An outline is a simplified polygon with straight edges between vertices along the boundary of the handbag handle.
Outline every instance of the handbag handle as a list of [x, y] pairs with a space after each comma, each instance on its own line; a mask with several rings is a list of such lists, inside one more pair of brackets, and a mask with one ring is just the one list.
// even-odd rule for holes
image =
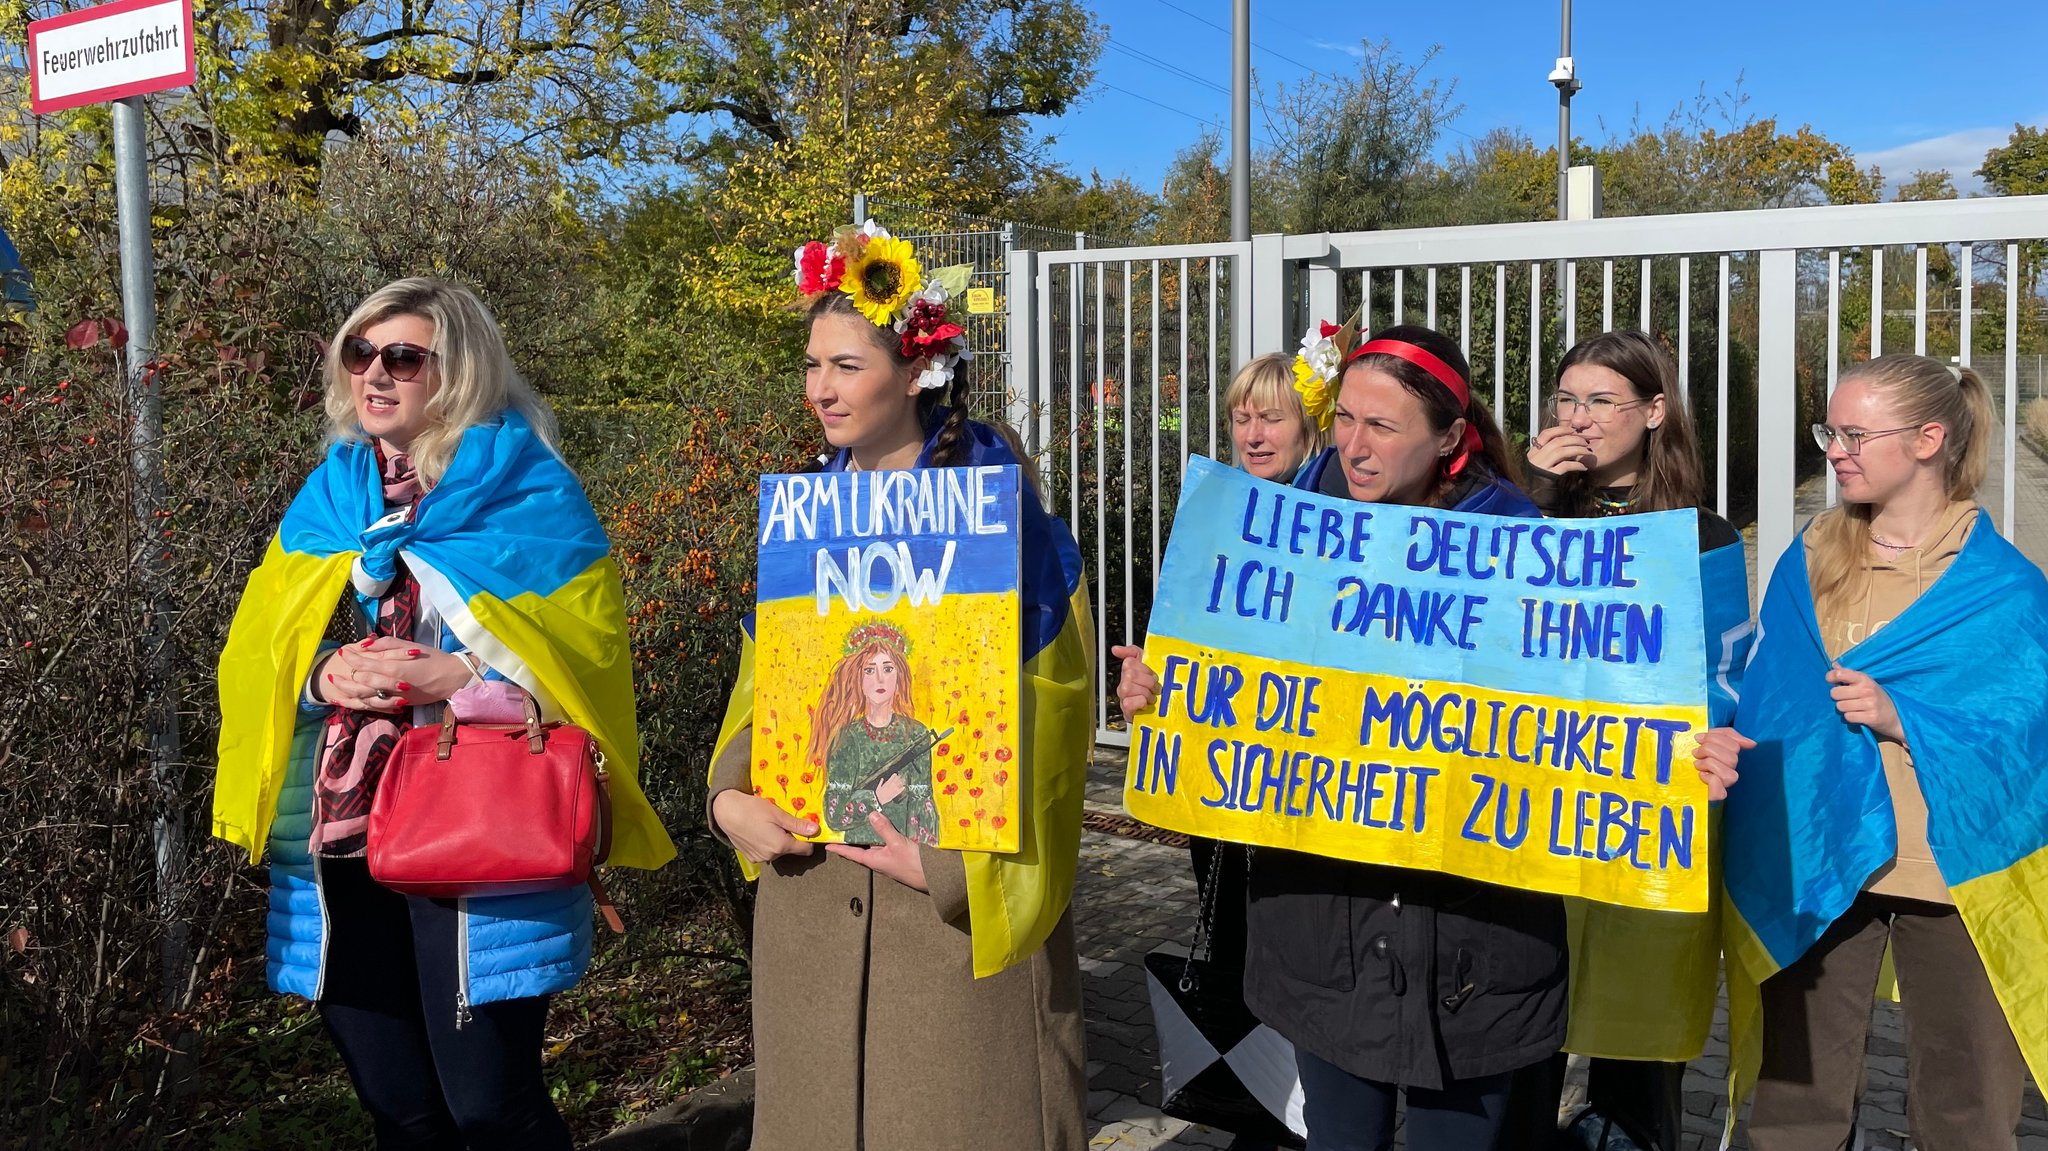
[[[538, 756], [545, 753], [545, 736], [536, 702], [531, 693], [521, 691], [526, 731], [530, 754]], [[436, 761], [445, 761], [450, 758], [456, 738], [457, 721], [453, 707], [444, 704], [436, 747]]]

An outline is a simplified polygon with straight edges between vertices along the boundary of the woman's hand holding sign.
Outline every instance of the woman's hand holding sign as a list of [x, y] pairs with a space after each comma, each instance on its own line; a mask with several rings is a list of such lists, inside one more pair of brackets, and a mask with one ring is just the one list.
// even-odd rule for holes
[[839, 843], [826, 844], [826, 851], [852, 861], [919, 891], [929, 891], [920, 846], [896, 828], [881, 811], [870, 813], [868, 823], [883, 840], [882, 846], [862, 847]]
[[720, 792], [712, 801], [712, 817], [718, 828], [744, 857], [755, 864], [766, 864], [783, 855], [809, 855], [816, 845], [795, 837], [813, 835], [818, 832], [818, 822], [789, 815], [767, 799], [737, 789]]
[[1153, 705], [1161, 694], [1159, 677], [1143, 663], [1144, 650], [1137, 646], [1124, 645], [1111, 647], [1111, 655], [1122, 661], [1117, 691], [1120, 708], [1127, 722], [1139, 712]]
[[1710, 801], [1720, 801], [1726, 798], [1729, 788], [1740, 778], [1737, 769], [1740, 752], [1756, 747], [1756, 743], [1731, 727], [1718, 727], [1696, 734], [1695, 768], [1708, 787]]
[[1840, 715], [1846, 722], [1866, 727], [1880, 737], [1904, 745], [1906, 740], [1897, 710], [1887, 692], [1865, 673], [1842, 667], [1838, 664], [1827, 674], [1827, 681], [1834, 686], [1830, 694]]

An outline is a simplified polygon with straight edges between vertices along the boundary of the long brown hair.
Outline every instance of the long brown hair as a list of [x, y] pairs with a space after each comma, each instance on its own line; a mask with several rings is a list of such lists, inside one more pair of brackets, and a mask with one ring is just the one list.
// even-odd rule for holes
[[[1431, 428], [1441, 435], [1462, 417], [1477, 432], [1481, 449], [1474, 461], [1490, 470], [1492, 474], [1520, 486], [1520, 465], [1508, 450], [1503, 433], [1475, 390], [1470, 387], [1471, 370], [1456, 341], [1421, 325], [1398, 325], [1371, 333], [1370, 340], [1396, 340], [1420, 347], [1452, 369], [1466, 383], [1467, 401], [1461, 406], [1447, 386], [1424, 368], [1404, 358], [1379, 352], [1358, 356], [1345, 366], [1345, 374], [1360, 365], [1387, 373], [1420, 400]], [[1451, 457], [1445, 457], [1439, 464], [1439, 477], [1431, 498], [1432, 505], [1444, 508], [1463, 478], [1449, 474]]]
[[[971, 401], [964, 362], [956, 365], [948, 386], [924, 391], [916, 399], [921, 427], [928, 425], [931, 415], [942, 404], [947, 410], [945, 422], [934, 442], [928, 465], [935, 467], [957, 466], [967, 461], [972, 443], [968, 425], [971, 419], [987, 425], [1004, 439], [1021, 465], [1026, 480], [1036, 491], [1036, 468], [1016, 431], [1000, 418], [977, 417], [970, 411]], [[806, 329], [828, 314], [855, 317], [898, 370], [909, 371], [919, 358], [905, 355], [892, 329], [873, 324], [854, 304], [850, 295], [832, 290], [815, 298], [806, 309]]]
[[[1951, 501], [1973, 500], [1987, 473], [1993, 415], [1990, 391], [1970, 367], [1955, 368], [1929, 357], [1894, 353], [1851, 366], [1840, 375], [1840, 385], [1859, 380], [1891, 404], [1901, 425], [1916, 427], [1939, 423], [1945, 430], [1942, 453], [1947, 494]], [[1873, 505], [1845, 503], [1817, 515], [1806, 531], [1810, 580], [1816, 600], [1838, 592], [1866, 574]]]
[[858, 630], [865, 633], [858, 644], [834, 666], [813, 716], [809, 755], [812, 764], [824, 767], [833, 743], [840, 731], [864, 711], [860, 681], [862, 667], [873, 655], [882, 654], [893, 656], [897, 664], [899, 686], [893, 705], [894, 713], [915, 719], [913, 680], [902, 633], [887, 625], [863, 624]]
[[[1642, 331], [1624, 330], [1599, 334], [1577, 343], [1559, 362], [1557, 386], [1561, 386], [1565, 370], [1582, 363], [1609, 369], [1629, 382], [1636, 401], [1652, 401], [1661, 396], [1665, 399], [1663, 421], [1646, 430], [1637, 477], [1631, 492], [1635, 511], [1665, 511], [1701, 507], [1704, 501], [1704, 476], [1696, 437], [1686, 403], [1678, 393], [1675, 362], [1653, 338]], [[1559, 477], [1560, 516], [1583, 517], [1597, 514], [1592, 481], [1584, 472]]]

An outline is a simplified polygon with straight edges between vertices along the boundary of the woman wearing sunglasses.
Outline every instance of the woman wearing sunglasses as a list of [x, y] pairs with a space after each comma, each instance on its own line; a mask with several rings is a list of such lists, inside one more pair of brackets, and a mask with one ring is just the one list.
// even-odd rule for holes
[[[375, 291], [344, 322], [325, 355], [326, 404], [333, 444], [291, 504], [263, 563], [252, 573], [220, 660], [221, 730], [215, 833], [272, 860], [270, 986], [314, 1000], [384, 1148], [569, 1148], [572, 1138], [550, 1098], [540, 1064], [549, 995], [576, 985], [590, 959], [592, 895], [583, 887], [448, 901], [398, 894], [375, 883], [367, 870], [368, 812], [396, 742], [412, 726], [439, 723], [444, 707], [466, 722], [519, 722], [530, 694], [546, 720], [568, 720], [596, 736], [609, 776], [613, 864], [657, 868], [675, 851], [635, 782], [637, 745], [622, 593], [604, 533], [573, 474], [554, 450], [552, 414], [514, 370], [495, 320], [466, 288], [414, 278]], [[331, 626], [353, 637], [345, 646], [322, 641]]]
[[1024, 464], [1021, 546], [1021, 851], [1010, 855], [939, 849], [915, 841], [882, 810], [865, 816], [873, 846], [812, 843], [819, 823], [779, 809], [753, 787], [754, 620], [748, 616], [735, 685], [709, 770], [707, 823], [758, 882], [753, 928], [753, 1030], [757, 1068], [753, 1151], [1078, 1151], [1087, 1145], [1080, 975], [1069, 908], [1080, 841], [1083, 785], [1092, 731], [1088, 610], [1079, 550], [1066, 526], [1041, 506], [1026, 460], [1007, 428], [973, 418], [961, 359], [966, 333], [949, 319], [948, 268], [926, 273], [904, 243], [871, 224], [798, 249], [796, 287], [808, 299], [804, 399], [819, 421], [827, 452], [815, 467], [831, 473]]
[[1725, 807], [1723, 856], [1728, 911], [1731, 1032], [1738, 1073], [1758, 1066], [1741, 1058], [1759, 1007], [1762, 1042], [1748, 1137], [1755, 1151], [1816, 1151], [1848, 1146], [1856, 1124], [1873, 996], [1889, 949], [1906, 1020], [1907, 1108], [1914, 1144], [1929, 1151], [2014, 1147], [2026, 1070], [2016, 1032], [2038, 1062], [2047, 1025], [2039, 982], [2043, 897], [2032, 865], [2048, 842], [2048, 585], [2039, 569], [2002, 538], [1974, 500], [1986, 472], [1994, 409], [1976, 373], [1916, 355], [1889, 355], [1845, 369], [1815, 435], [1838, 482], [1841, 504], [1816, 517], [1776, 566], [1761, 614], [1761, 639], [1749, 669], [1737, 724], [1759, 744], [1741, 757], [1744, 780]]
[[[1560, 899], [1438, 873], [1371, 865], [1273, 849], [1255, 852], [1250, 892], [1246, 998], [1255, 1015], [1295, 1044], [1310, 1151], [1383, 1151], [1393, 1145], [1397, 1100], [1405, 1094], [1405, 1141], [1413, 1151], [1481, 1151], [1518, 1146], [1503, 1132], [1510, 1085], [1516, 1071], [1552, 1057], [1565, 1037], [1565, 913]], [[1329, 448], [1306, 467], [1294, 486], [1352, 500], [1527, 517], [1538, 511], [1513, 481], [1517, 468], [1492, 417], [1470, 387], [1468, 367], [1455, 342], [1427, 328], [1405, 324], [1379, 333], [1351, 353], [1339, 377]], [[1155, 703], [1158, 675], [1135, 654], [1124, 658], [1118, 696], [1127, 717]]]
[[[1748, 641], [1747, 571], [1739, 534], [1723, 517], [1705, 509], [1701, 461], [1686, 404], [1678, 393], [1675, 366], [1661, 347], [1643, 331], [1615, 331], [1585, 339], [1564, 354], [1552, 402], [1554, 423], [1539, 434], [1527, 453], [1529, 492], [1546, 516], [1575, 518], [1696, 509], [1711, 668], [1710, 713], [1718, 728], [1702, 738], [1702, 755], [1732, 774], [1742, 738], [1728, 728]], [[1720, 940], [1718, 912], [1683, 916], [1568, 900], [1572, 960], [1569, 1049], [1592, 1054], [1588, 1099], [1596, 1124], [1613, 1123], [1646, 1149], [1677, 1151], [1683, 1132], [1682, 1081], [1685, 1061], [1701, 1052], [1710, 1027], [1717, 986]], [[1529, 1148], [1548, 1147], [1555, 1136], [1566, 1058], [1561, 1054], [1519, 1077], [1512, 1124]]]

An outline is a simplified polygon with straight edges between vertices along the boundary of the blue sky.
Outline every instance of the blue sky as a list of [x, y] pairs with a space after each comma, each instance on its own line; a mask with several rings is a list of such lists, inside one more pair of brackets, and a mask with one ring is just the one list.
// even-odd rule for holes
[[[2015, 122], [2048, 123], [2048, 85], [2041, 82], [2037, 61], [2048, 48], [2048, 4], [2038, 0], [1947, 0], [1939, 5], [1891, 0], [1721, 0], [1713, 4], [1574, 0], [1573, 49], [1584, 88], [1573, 101], [1573, 134], [1592, 143], [1625, 131], [1637, 112], [1652, 125], [1702, 90], [1716, 95], [1741, 83], [1756, 116], [1776, 116], [1786, 130], [1808, 123], [1896, 179], [1918, 168], [1949, 167], [1966, 193], [1980, 185], [1971, 172], [1987, 148], [2004, 142]], [[1543, 144], [1556, 140], [1556, 92], [1545, 80], [1558, 51], [1557, 0], [1438, 0], [1434, 3], [1306, 3], [1301, 0], [1253, 0], [1253, 65], [1263, 90], [1320, 71], [1352, 70], [1361, 40], [1386, 38], [1411, 61], [1440, 45], [1432, 74], [1457, 80], [1456, 98], [1465, 108], [1452, 127], [1474, 136], [1498, 126], [1518, 128]], [[1040, 127], [1057, 139], [1052, 154], [1076, 172], [1122, 173], [1155, 190], [1174, 153], [1196, 137], [1205, 121], [1228, 126], [1231, 0], [1096, 0], [1095, 11], [1109, 32], [1092, 91], [1077, 109]], [[1452, 132], [1445, 151], [1464, 141]]]

